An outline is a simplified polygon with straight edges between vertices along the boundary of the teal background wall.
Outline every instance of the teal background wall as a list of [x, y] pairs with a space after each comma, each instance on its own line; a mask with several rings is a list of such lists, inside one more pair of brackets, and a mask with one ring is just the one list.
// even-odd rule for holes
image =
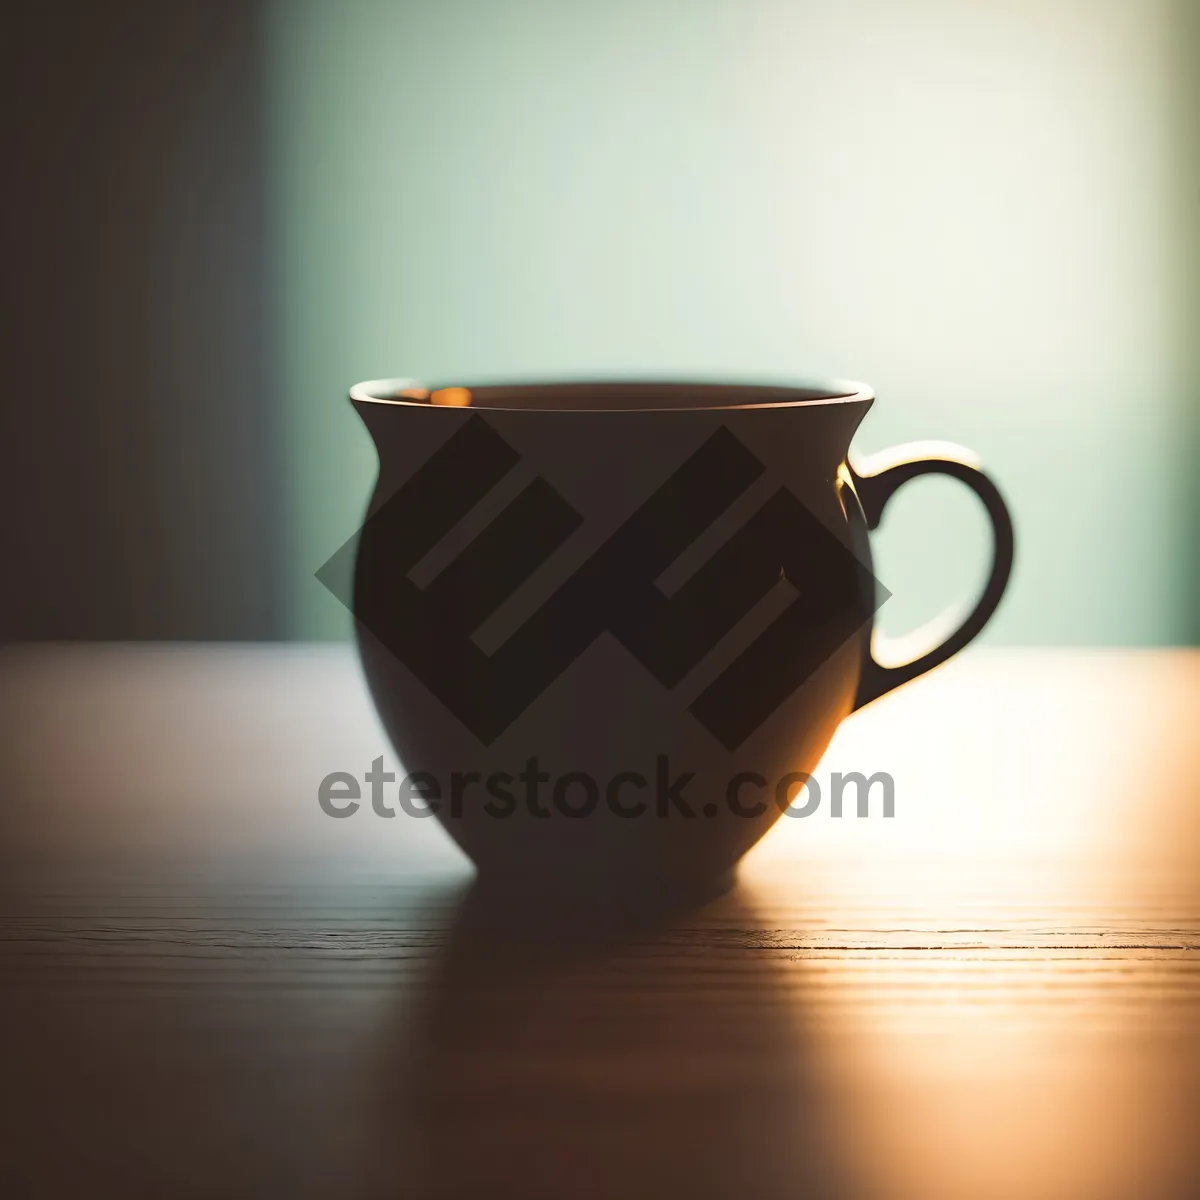
[[[1196, 46], [1194, 6], [1163, 0], [848, 0], [840, 4], [748, 0], [381, 3], [377, 0], [276, 0], [268, 12], [269, 117], [289, 544], [285, 584], [293, 637], [344, 637], [350, 620], [312, 574], [357, 526], [374, 478], [374, 453], [343, 396], [351, 381], [393, 374], [440, 380], [525, 375], [840, 376], [868, 380], [880, 396], [856, 443], [864, 451], [931, 436], [977, 449], [1005, 488], [1017, 520], [1020, 558], [1009, 597], [985, 637], [996, 643], [1160, 644], [1195, 640], [1196, 268], [1196, 165], [1190, 57]], [[949, 483], [928, 480], [895, 500], [879, 540], [878, 574], [894, 595], [880, 615], [887, 632], [901, 632], [970, 594], [985, 567], [984, 523], [972, 500]]]

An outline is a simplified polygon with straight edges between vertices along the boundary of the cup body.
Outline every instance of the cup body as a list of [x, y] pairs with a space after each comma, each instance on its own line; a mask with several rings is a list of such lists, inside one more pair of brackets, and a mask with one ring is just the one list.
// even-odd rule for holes
[[357, 545], [352, 594], [359, 649], [370, 692], [405, 772], [398, 785], [415, 812], [430, 808], [483, 874], [600, 887], [714, 878], [732, 867], [792, 802], [794, 813], [808, 803], [806, 786], [839, 723], [854, 707], [875, 600], [866, 525], [846, 462], [850, 440], [874, 396], [856, 384], [790, 390], [622, 384], [473, 390], [466, 403], [430, 404], [412, 389], [376, 384], [357, 387], [351, 396], [379, 451], [379, 478]]

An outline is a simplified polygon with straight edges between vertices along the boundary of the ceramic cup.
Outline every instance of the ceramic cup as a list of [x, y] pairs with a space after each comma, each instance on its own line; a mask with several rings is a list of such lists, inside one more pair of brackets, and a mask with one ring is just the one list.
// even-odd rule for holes
[[[804, 812], [810, 777], [840, 722], [852, 712], [949, 658], [979, 633], [1001, 599], [1013, 560], [1013, 532], [1005, 502], [969, 452], [952, 447], [906, 447], [851, 467], [849, 441], [875, 398], [865, 385], [838, 382], [787, 387], [665, 382], [572, 383], [426, 388], [410, 381], [381, 379], [355, 386], [350, 397], [379, 451], [379, 476], [365, 523], [346, 553], [354, 553], [352, 605], [365, 679], [403, 767], [391, 805], [439, 820], [487, 878], [604, 891], [721, 879], [781, 815]], [[990, 516], [995, 546], [989, 578], [969, 617], [941, 643], [900, 666], [881, 666], [872, 655], [872, 622], [883, 593], [872, 575], [869, 534], [898, 485], [931, 472], [948, 475], [974, 489]]]

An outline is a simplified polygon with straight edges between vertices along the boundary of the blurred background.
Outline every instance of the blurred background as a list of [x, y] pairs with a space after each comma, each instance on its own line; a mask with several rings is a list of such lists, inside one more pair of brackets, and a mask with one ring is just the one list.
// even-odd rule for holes
[[[357, 526], [374, 480], [373, 451], [344, 397], [350, 382], [394, 374], [444, 382], [518, 376], [848, 377], [872, 383], [879, 397], [855, 444], [864, 451], [931, 436], [973, 446], [1003, 485], [1018, 525], [1015, 583], [986, 636], [992, 643], [1153, 645], [1200, 642], [1200, 485], [1200, 84], [1200, 6], [1187, 0], [791, 0], [611, 0], [405, 3], [376, 0], [114, 0], [104, 5], [16, 5], [10, 20], [8, 187], [3, 200], [7, 397], [0, 408], [4, 639], [342, 639], [350, 620], [313, 574]], [[893, 594], [880, 619], [895, 634], [970, 596], [985, 570], [986, 523], [967, 492], [928, 479], [895, 500], [879, 539], [878, 574]]]

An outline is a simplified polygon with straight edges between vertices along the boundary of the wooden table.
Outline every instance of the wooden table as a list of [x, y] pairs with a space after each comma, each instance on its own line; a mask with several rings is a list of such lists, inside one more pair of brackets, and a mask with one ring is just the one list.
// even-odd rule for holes
[[471, 871], [432, 820], [329, 819], [317, 808], [317, 782], [331, 770], [363, 773], [377, 754], [395, 766], [346, 648], [93, 648], [7, 651], [0, 665], [3, 881], [0, 885], [1, 1196], [756, 1196], [931, 1200], [1177, 1200], [1200, 1196], [1200, 653], [978, 652], [847, 721], [821, 769], [888, 770], [896, 781], [896, 815], [784, 821], [747, 859], [734, 892], [655, 924], [542, 938], [471, 889]]

